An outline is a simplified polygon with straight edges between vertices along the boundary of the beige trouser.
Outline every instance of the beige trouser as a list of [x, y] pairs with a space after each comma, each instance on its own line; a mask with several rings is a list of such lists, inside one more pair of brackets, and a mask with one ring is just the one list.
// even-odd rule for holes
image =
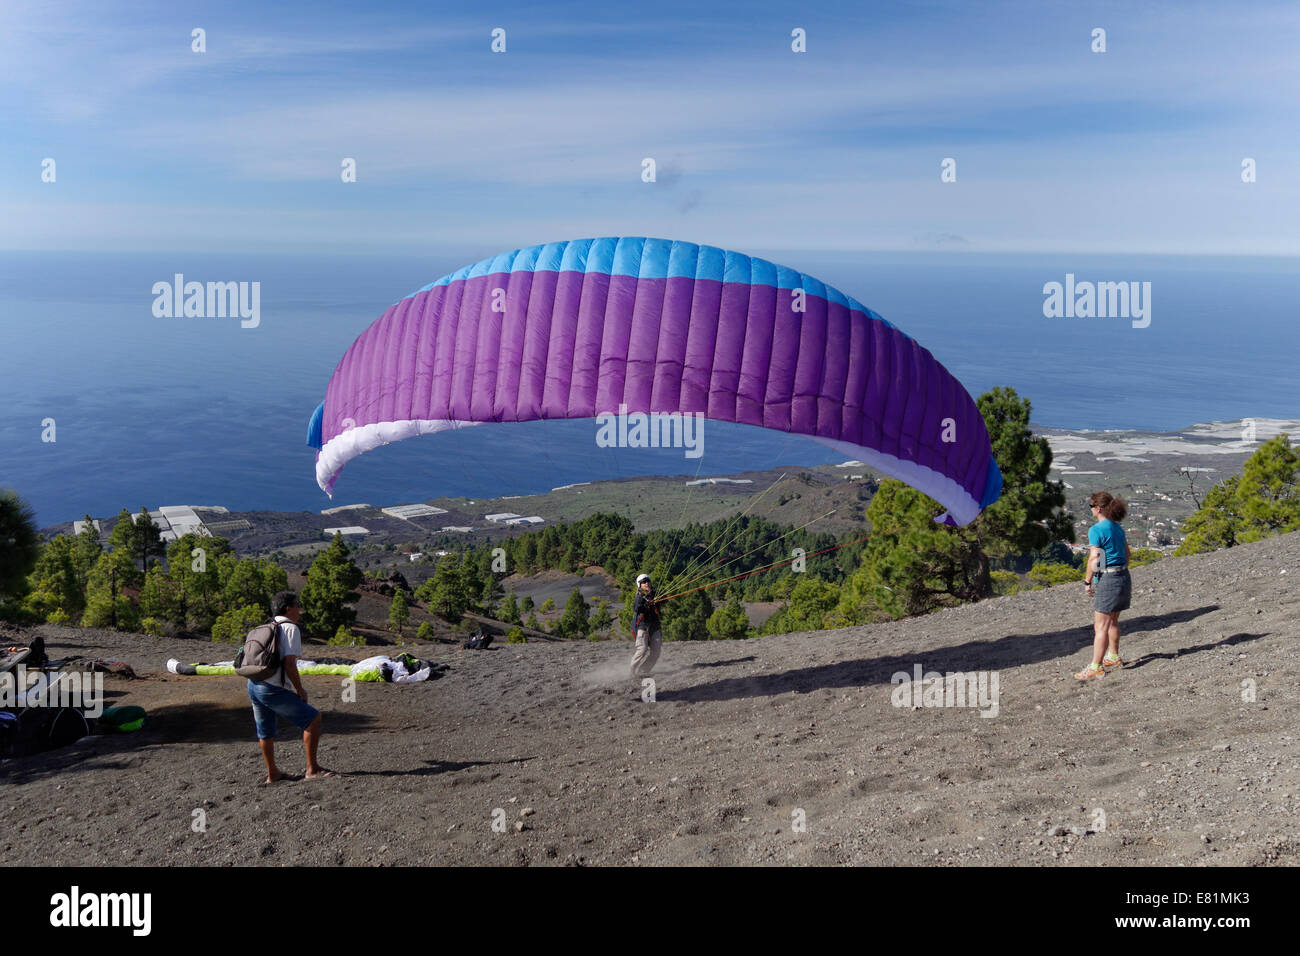
[[660, 630], [656, 627], [652, 632], [643, 627], [637, 629], [634, 655], [631, 662], [631, 672], [633, 677], [647, 676], [651, 673], [659, 657], [662, 644], [662, 638]]

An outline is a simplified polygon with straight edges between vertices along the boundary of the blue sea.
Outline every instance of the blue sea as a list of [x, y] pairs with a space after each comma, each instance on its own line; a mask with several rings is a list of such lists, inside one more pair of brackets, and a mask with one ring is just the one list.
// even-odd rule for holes
[[[221, 505], [234, 510], [313, 510], [356, 502], [387, 505], [449, 495], [484, 497], [540, 492], [562, 484], [645, 474], [718, 475], [748, 469], [842, 461], [840, 456], [806, 439], [708, 422], [704, 458], [686, 460], [681, 450], [614, 451], [595, 447], [592, 421], [479, 427], [385, 446], [347, 465], [330, 500], [314, 483], [314, 451], [304, 443], [307, 423], [337, 362], [355, 337], [392, 302], [490, 251], [453, 256], [0, 253], [0, 487], [14, 488], [34, 507], [41, 525], [168, 504]], [[1300, 302], [1300, 260], [1197, 257], [776, 252], [747, 250], [815, 275], [869, 306], [928, 348], [976, 396], [996, 385], [1010, 386], [1033, 402], [1033, 423], [1061, 428], [1175, 430], [1200, 422], [1241, 418], [1299, 418], [1297, 307]], [[153, 285], [179, 273], [192, 280], [260, 282], [260, 325], [243, 329], [238, 318], [155, 318]], [[1123, 318], [1044, 318], [1044, 286], [1069, 274], [1077, 281], [1151, 282], [1151, 322], [1144, 329]], [[42, 441], [46, 419], [54, 419], [54, 442]]]

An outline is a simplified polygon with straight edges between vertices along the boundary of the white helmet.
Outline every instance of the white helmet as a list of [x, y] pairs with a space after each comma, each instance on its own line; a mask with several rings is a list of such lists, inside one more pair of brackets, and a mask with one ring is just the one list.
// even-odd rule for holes
[[650, 581], [649, 575], [645, 573], [642, 573], [637, 576], [636, 580], [636, 584], [639, 585], [644, 582]]

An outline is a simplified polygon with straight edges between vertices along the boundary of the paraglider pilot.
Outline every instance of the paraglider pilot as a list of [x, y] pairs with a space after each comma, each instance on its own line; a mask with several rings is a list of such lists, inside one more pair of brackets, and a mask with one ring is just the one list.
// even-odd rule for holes
[[633, 606], [636, 641], [634, 654], [631, 663], [631, 675], [635, 678], [646, 676], [652, 672], [660, 654], [662, 643], [658, 602], [648, 574], [641, 573], [636, 578], [637, 591]]

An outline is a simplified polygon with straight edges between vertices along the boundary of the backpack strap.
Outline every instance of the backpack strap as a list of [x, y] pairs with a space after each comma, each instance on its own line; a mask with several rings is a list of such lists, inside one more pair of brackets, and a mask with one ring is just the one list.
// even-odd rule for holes
[[282, 652], [282, 643], [281, 639], [282, 627], [279, 621], [273, 616], [271, 623], [274, 629], [274, 634], [273, 638], [276, 654], [281, 657], [280, 674], [280, 686], [283, 687], [285, 678], [285, 663], [284, 656]]

